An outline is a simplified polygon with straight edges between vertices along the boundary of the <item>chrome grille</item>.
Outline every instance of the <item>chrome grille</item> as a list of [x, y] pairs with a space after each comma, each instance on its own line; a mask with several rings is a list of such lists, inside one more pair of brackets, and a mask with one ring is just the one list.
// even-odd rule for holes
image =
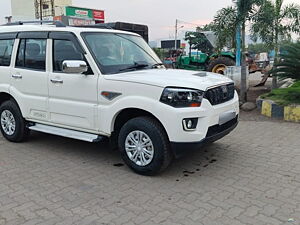
[[207, 90], [205, 93], [204, 98], [205, 98], [213, 105], [215, 105], [223, 103], [228, 101], [234, 98], [234, 92], [235, 90], [234, 85], [235, 84], [231, 83], [226, 85], [221, 85]]

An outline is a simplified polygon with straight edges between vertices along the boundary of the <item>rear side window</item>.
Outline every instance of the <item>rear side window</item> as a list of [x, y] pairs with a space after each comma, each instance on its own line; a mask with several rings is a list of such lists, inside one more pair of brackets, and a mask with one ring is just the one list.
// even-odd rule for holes
[[19, 46], [16, 64], [16, 67], [22, 68], [26, 68], [30, 69], [46, 71], [46, 39], [21, 39]]
[[12, 53], [14, 42], [13, 38], [8, 40], [0, 40], [0, 66], [10, 66], [11, 59]]
[[64, 60], [81, 60], [86, 61], [84, 55], [80, 52], [77, 49], [73, 42], [69, 40], [53, 40], [53, 71], [56, 72], [62, 72], [62, 64]]

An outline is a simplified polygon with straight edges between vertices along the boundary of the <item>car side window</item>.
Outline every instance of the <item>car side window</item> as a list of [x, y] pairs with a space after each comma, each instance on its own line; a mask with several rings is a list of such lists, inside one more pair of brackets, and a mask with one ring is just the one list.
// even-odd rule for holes
[[0, 40], [0, 66], [10, 66], [11, 59], [13, 48], [14, 43], [14, 39], [11, 39], [7, 40]]
[[53, 40], [53, 71], [56, 72], [62, 72], [62, 65], [64, 60], [81, 60], [85, 61], [83, 54], [79, 52], [73, 42], [69, 40]]
[[17, 58], [16, 63], [16, 67], [23, 68], [46, 71], [46, 39], [21, 39], [19, 46]]

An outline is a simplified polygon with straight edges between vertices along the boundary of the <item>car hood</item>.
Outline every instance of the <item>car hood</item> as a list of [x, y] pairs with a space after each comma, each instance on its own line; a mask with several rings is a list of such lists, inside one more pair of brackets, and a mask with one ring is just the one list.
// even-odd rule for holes
[[112, 75], [106, 75], [104, 79], [119, 81], [140, 83], [143, 84], [157, 86], [165, 88], [166, 87], [177, 87], [192, 88], [201, 90], [205, 90], [209, 87], [219, 85], [230, 82], [234, 82], [232, 80], [222, 75], [217, 74], [208, 72], [200, 71], [177, 70], [173, 69], [150, 69], [146, 70], [142, 70], [123, 73], [116, 74]]

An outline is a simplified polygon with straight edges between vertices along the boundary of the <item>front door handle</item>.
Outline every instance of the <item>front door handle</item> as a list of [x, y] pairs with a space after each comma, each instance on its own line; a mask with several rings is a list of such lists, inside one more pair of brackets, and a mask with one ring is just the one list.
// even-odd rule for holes
[[57, 84], [63, 84], [63, 80], [59, 79], [50, 79], [51, 82]]
[[22, 75], [18, 74], [13, 74], [12, 77], [16, 79], [22, 79]]

